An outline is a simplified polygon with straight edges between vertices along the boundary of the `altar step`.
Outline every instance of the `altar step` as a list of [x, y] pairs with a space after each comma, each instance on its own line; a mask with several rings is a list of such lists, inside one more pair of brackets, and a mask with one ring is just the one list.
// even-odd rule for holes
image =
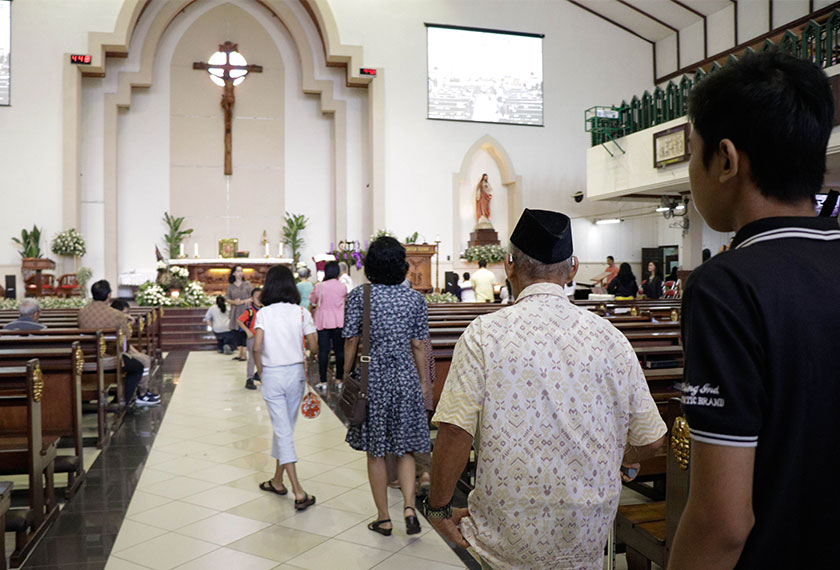
[[207, 308], [165, 308], [163, 318], [161, 322], [161, 347], [163, 351], [180, 350], [215, 350], [218, 345], [212, 332], [208, 331], [203, 319]]

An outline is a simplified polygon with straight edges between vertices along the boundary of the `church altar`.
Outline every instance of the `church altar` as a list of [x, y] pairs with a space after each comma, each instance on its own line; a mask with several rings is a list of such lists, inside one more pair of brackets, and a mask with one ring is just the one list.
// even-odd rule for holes
[[168, 262], [170, 266], [181, 266], [187, 268], [189, 272], [189, 279], [203, 282], [206, 295], [213, 295], [226, 293], [229, 281], [230, 270], [237, 265], [242, 266], [245, 279], [255, 286], [263, 285], [266, 274], [271, 267], [277, 265], [285, 265], [293, 269], [294, 261], [289, 258], [226, 258], [188, 259], [170, 259]]

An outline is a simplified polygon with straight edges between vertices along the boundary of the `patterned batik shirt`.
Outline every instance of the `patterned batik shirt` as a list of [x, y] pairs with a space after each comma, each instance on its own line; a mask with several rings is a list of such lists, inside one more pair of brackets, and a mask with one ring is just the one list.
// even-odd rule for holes
[[601, 569], [608, 533], [616, 513], [621, 489], [620, 466], [626, 444], [641, 446], [657, 441], [666, 431], [631, 345], [608, 321], [569, 302], [561, 285], [539, 282], [523, 290], [515, 305], [475, 319], [457, 342], [450, 370], [433, 421], [455, 424], [473, 435], [477, 454], [476, 486], [469, 496], [470, 517], [461, 520], [460, 529], [466, 539], [494, 569]]
[[129, 323], [129, 317], [122, 312], [111, 307], [107, 301], [94, 301], [80, 309], [77, 317], [79, 329], [113, 329], [122, 328], [127, 339], [131, 333], [131, 327]]

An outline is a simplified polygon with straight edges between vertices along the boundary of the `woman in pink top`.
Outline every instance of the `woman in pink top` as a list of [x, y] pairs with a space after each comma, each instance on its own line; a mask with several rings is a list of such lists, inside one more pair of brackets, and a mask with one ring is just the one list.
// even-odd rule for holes
[[345, 300], [348, 292], [344, 284], [338, 279], [340, 272], [339, 264], [335, 261], [328, 261], [324, 268], [324, 280], [317, 284], [310, 295], [310, 307], [315, 309], [314, 321], [317, 329], [319, 352], [318, 356], [320, 379], [319, 390], [326, 391], [327, 385], [327, 370], [329, 359], [330, 343], [335, 354], [336, 362], [335, 375], [337, 383], [337, 389], [340, 389], [344, 367], [344, 340], [341, 335], [344, 324], [344, 312]]

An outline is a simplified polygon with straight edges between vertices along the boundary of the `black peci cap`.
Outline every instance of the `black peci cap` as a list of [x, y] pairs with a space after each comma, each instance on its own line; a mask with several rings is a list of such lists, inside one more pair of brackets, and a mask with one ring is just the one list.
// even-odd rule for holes
[[510, 242], [525, 254], [546, 264], [558, 263], [566, 260], [573, 255], [573, 245], [570, 218], [562, 213], [545, 210], [533, 210], [526, 207], [510, 237]]

